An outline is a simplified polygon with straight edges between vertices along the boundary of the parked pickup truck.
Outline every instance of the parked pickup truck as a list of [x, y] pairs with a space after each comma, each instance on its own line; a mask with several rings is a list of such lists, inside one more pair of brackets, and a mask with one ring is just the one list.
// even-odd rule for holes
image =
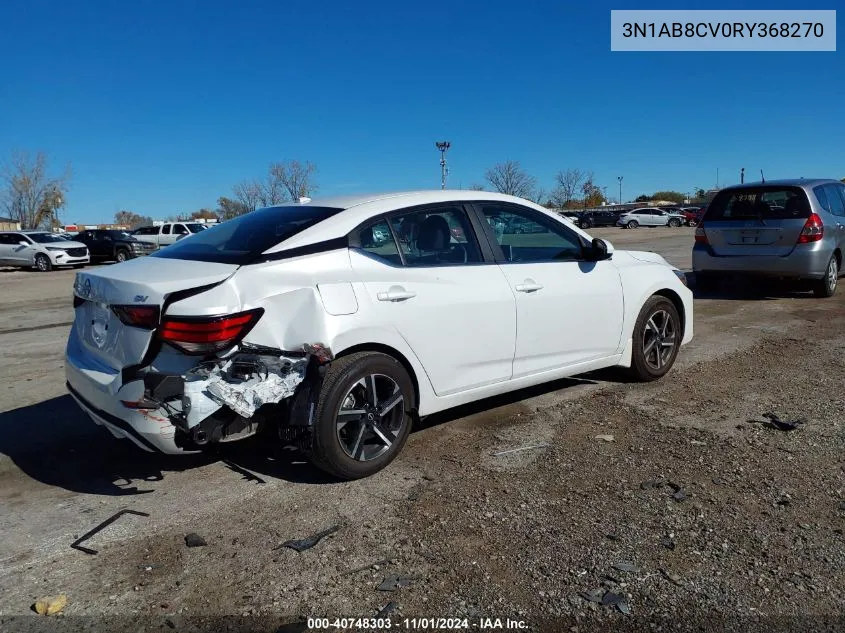
[[133, 233], [134, 237], [141, 241], [154, 244], [159, 248], [175, 243], [178, 240], [189, 235], [197, 233], [208, 228], [207, 225], [194, 222], [173, 222], [171, 223], [165, 223], [160, 226], [149, 226], [136, 229]]
[[89, 250], [91, 261], [113, 261], [122, 262], [136, 257], [150, 254], [156, 250], [156, 246], [147, 242], [140, 241], [127, 231], [117, 230], [84, 230], [77, 234], [74, 239], [85, 244]]

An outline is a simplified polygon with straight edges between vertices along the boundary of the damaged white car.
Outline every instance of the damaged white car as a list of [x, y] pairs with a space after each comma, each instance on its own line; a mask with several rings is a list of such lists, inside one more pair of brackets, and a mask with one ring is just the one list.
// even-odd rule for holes
[[69, 392], [94, 421], [146, 449], [178, 454], [268, 431], [276, 441], [300, 446], [316, 465], [342, 479], [369, 476], [386, 465], [401, 451], [415, 419], [479, 399], [608, 366], [623, 366], [641, 380], [656, 380], [670, 369], [681, 346], [693, 338], [693, 303], [682, 274], [654, 253], [617, 251], [537, 205], [511, 196], [475, 191], [434, 191], [388, 194], [295, 203], [258, 210], [189, 237], [149, 257], [78, 274], [74, 286], [75, 319], [65, 353]]

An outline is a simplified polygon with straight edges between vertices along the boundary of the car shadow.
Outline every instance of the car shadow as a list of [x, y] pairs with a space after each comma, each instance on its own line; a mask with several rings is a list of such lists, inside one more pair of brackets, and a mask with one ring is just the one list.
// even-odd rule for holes
[[163, 481], [166, 474], [194, 469], [217, 462], [248, 479], [266, 481], [265, 477], [285, 480], [295, 483], [327, 483], [334, 481], [307, 462], [299, 452], [284, 449], [276, 442], [257, 437], [230, 444], [221, 445], [213, 451], [183, 455], [166, 455], [144, 451], [128, 440], [115, 438], [104, 428], [93, 423], [68, 394], [0, 414], [0, 478], [10, 471], [6, 458], [25, 475], [41, 483], [80, 493], [114, 496], [146, 494], [154, 491], [155, 483]]
[[758, 301], [764, 301], [788, 298], [815, 298], [807, 283], [794, 282], [766, 279], [738, 279], [734, 281], [720, 280], [706, 287], [700, 287], [696, 282], [693, 274], [687, 273], [688, 281], [692, 277], [691, 289], [696, 299], [711, 299], [745, 301], [749, 300]]

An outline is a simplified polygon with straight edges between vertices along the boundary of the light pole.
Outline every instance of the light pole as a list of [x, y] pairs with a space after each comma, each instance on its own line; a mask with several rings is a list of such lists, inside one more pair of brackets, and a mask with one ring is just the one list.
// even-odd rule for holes
[[623, 176], [616, 177], [618, 178], [617, 179], [619, 184], [619, 203], [621, 206], [622, 202], [622, 186]]
[[441, 154], [440, 164], [441, 168], [441, 189], [446, 189], [446, 181], [448, 173], [448, 169], [446, 159], [446, 153], [452, 144], [448, 141], [439, 141], [435, 143], [437, 148]]

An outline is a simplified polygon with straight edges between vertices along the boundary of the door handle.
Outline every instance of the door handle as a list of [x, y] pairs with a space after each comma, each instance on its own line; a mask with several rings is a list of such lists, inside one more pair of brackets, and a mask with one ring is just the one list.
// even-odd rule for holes
[[402, 286], [393, 286], [386, 291], [377, 293], [377, 299], [380, 301], [398, 302], [407, 300], [416, 296], [416, 292], [406, 291]]
[[515, 291], [528, 293], [537, 291], [543, 288], [543, 285], [537, 283], [532, 280], [525, 280], [525, 282], [521, 284], [517, 284], [515, 287]]

